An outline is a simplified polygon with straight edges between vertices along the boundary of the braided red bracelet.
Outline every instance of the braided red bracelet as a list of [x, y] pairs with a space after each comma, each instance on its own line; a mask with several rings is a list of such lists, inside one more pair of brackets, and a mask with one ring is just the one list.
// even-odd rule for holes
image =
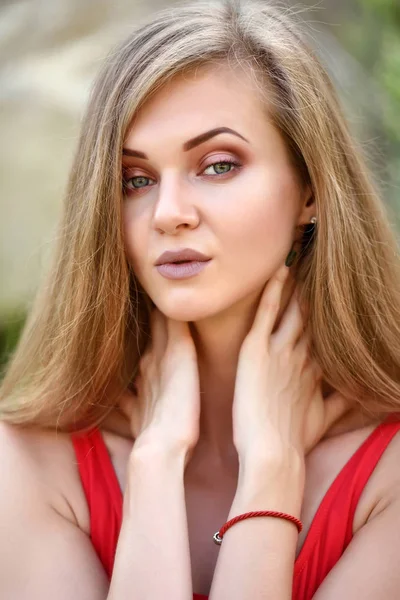
[[302, 531], [303, 526], [301, 521], [295, 517], [285, 513], [274, 511], [257, 511], [255, 512], [251, 512], [245, 513], [233, 518], [226, 523], [219, 531], [214, 534], [213, 539], [217, 545], [221, 545], [223, 536], [228, 529], [233, 525], [239, 521], [252, 517], [264, 516], [280, 518], [287, 520], [295, 524], [297, 528], [299, 533]]

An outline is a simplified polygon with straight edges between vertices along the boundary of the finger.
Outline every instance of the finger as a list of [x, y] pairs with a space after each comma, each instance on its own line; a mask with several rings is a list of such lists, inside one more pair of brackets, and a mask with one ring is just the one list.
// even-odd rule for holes
[[270, 335], [274, 326], [281, 304], [282, 292], [289, 273], [289, 268], [285, 265], [280, 267], [267, 283], [261, 297], [255, 318], [251, 330], [253, 332], [258, 332], [268, 336]]
[[299, 352], [304, 352], [304, 354], [311, 358], [310, 349], [311, 344], [310, 343], [310, 337], [308, 332], [304, 330], [304, 326], [302, 330], [302, 331], [297, 341], [296, 346], [296, 351], [298, 348]]
[[323, 435], [345, 414], [350, 410], [351, 406], [349, 400], [343, 396], [340, 392], [334, 391], [328, 396], [324, 399], [325, 411], [325, 418]]
[[304, 326], [302, 314], [296, 294], [294, 293], [291, 298], [287, 307], [281, 319], [278, 329], [271, 336], [274, 340], [274, 345], [279, 348], [289, 345], [289, 346], [294, 347], [304, 331]]
[[324, 375], [323, 371], [319, 364], [317, 363], [315, 359], [313, 359], [312, 363], [314, 371], [315, 376], [317, 380], [322, 380], [322, 379]]

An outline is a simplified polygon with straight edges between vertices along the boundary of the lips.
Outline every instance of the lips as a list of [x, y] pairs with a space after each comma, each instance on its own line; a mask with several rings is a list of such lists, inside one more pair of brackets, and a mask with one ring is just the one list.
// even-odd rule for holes
[[210, 260], [211, 258], [193, 249], [187, 248], [173, 251], [167, 251], [160, 255], [156, 261], [155, 266], [166, 264], [184, 263], [193, 261], [198, 262], [205, 262]]

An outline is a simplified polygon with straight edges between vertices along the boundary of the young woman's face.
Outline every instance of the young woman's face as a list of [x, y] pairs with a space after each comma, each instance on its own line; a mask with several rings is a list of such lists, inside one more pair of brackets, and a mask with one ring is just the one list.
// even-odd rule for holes
[[[215, 315], [258, 295], [269, 278], [284, 260], [291, 247], [297, 225], [308, 222], [311, 215], [305, 191], [301, 189], [281, 136], [268, 119], [252, 80], [241, 71], [213, 67], [174, 79], [146, 103], [137, 116], [125, 140], [123, 157], [125, 189], [124, 210], [124, 232], [127, 256], [141, 284], [161, 312], [176, 320], [195, 321]], [[209, 260], [201, 263], [155, 265], [163, 253], [169, 251], [174, 252], [189, 248], [201, 253]], [[177, 256], [163, 260], [180, 260]]]

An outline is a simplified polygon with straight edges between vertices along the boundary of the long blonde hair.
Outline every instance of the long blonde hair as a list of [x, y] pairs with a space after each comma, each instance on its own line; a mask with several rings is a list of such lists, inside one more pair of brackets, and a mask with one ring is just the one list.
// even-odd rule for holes
[[317, 229], [304, 246], [296, 271], [302, 295], [310, 308], [308, 325], [313, 343], [313, 350], [327, 382], [350, 397], [369, 413], [383, 415], [400, 410], [400, 271], [396, 242], [382, 202], [371, 181], [359, 150], [349, 133], [330, 80], [288, 11], [273, 7], [264, 0], [204, 2], [197, 0], [160, 12], [131, 34], [128, 40], [111, 53], [95, 82], [71, 173], [53, 267], [41, 287], [1, 387], [0, 419], [17, 424], [72, 430], [100, 424], [116, 404], [119, 395], [133, 380], [141, 353], [148, 340], [148, 298], [136, 280], [126, 258], [122, 234], [121, 154], [124, 138], [138, 108], [170, 78], [184, 71], [215, 63], [238, 64], [255, 73], [273, 121], [283, 135], [302, 181], [311, 183], [318, 217]]

